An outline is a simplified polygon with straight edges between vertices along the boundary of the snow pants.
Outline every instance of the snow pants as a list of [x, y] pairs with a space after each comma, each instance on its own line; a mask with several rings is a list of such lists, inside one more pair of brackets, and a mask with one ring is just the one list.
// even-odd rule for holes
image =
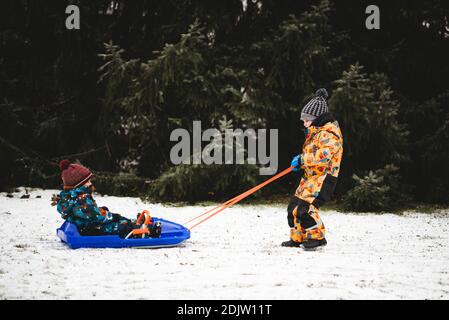
[[325, 234], [325, 228], [318, 213], [318, 208], [311, 204], [303, 200], [296, 197], [293, 197], [288, 206], [287, 210], [288, 214], [287, 218], [290, 228], [290, 236], [292, 241], [299, 242], [303, 242], [311, 239], [320, 240], [324, 238]]
[[133, 225], [132, 221], [128, 219], [117, 214], [113, 214], [113, 218], [112, 221], [99, 225], [92, 225], [84, 226], [83, 228], [79, 228], [81, 235], [118, 235], [123, 238], [125, 236], [133, 229]]

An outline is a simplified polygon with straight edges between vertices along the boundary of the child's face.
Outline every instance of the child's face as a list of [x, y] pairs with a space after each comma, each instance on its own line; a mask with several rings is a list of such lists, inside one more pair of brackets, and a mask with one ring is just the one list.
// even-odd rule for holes
[[86, 182], [83, 186], [87, 187], [88, 191], [91, 193], [93, 193], [95, 190], [95, 188], [92, 183], [90, 179], [89, 181]]
[[88, 188], [92, 186], [92, 184], [91, 180], [89, 180], [83, 185], [87, 187], [88, 187]]
[[310, 126], [312, 122], [312, 121], [307, 120], [303, 120], [304, 126], [305, 127], [307, 128], [310, 127]]

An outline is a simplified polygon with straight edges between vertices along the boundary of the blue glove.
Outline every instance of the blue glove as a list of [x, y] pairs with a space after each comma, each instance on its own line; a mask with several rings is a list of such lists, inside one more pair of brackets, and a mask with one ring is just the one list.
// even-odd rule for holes
[[291, 170], [294, 171], [298, 171], [299, 169], [298, 164], [299, 166], [300, 159], [300, 155], [298, 155], [294, 157], [293, 158], [291, 162], [291, 166], [293, 166], [295, 167]]

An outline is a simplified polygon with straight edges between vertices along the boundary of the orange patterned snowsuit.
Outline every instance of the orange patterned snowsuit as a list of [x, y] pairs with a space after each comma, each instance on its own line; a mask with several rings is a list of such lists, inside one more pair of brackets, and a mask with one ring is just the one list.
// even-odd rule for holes
[[293, 198], [288, 207], [288, 221], [291, 228], [291, 240], [298, 242], [303, 242], [309, 239], [323, 239], [325, 234], [325, 228], [317, 211], [321, 205], [332, 197], [336, 184], [343, 152], [343, 141], [341, 132], [338, 123], [330, 113], [326, 113], [314, 120], [312, 124], [307, 130], [306, 140], [303, 146], [303, 151], [300, 157], [301, 162], [301, 166], [304, 170], [304, 174], [297, 189]]

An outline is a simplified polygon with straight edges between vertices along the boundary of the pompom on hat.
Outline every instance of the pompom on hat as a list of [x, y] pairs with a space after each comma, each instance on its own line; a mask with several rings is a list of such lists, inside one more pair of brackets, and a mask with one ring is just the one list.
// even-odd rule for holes
[[85, 167], [80, 164], [72, 163], [71, 164], [69, 160], [65, 159], [59, 162], [59, 166], [61, 170], [61, 177], [64, 185], [64, 189], [71, 189], [76, 188], [82, 185], [92, 178], [93, 174], [89, 169]]
[[308, 102], [303, 108], [301, 112], [301, 120], [309, 121], [313, 121], [319, 116], [325, 113], [329, 112], [329, 111], [326, 99], [328, 98], [328, 93], [326, 89], [323, 88], [316, 90], [315, 97]]

